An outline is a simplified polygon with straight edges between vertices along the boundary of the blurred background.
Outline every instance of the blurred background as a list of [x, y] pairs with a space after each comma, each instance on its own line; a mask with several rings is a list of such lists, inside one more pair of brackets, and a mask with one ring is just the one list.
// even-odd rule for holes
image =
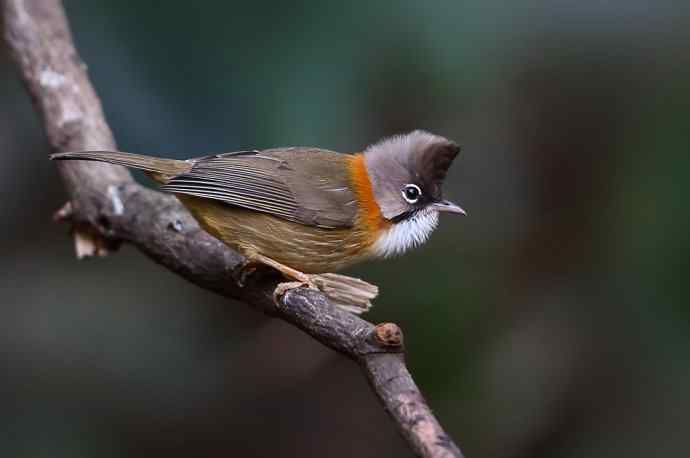
[[[405, 331], [408, 365], [437, 416], [468, 457], [582, 457], [680, 456], [686, 450], [690, 408], [690, 310], [687, 283], [690, 272], [690, 133], [690, 3], [627, 0], [498, 2], [494, 0], [369, 2], [189, 1], [143, 2], [69, 0], [65, 2], [76, 41], [121, 149], [184, 158], [209, 152], [293, 145], [310, 145], [353, 152], [385, 136], [421, 127], [456, 140], [464, 147], [447, 180], [447, 195], [469, 211], [467, 218], [444, 217], [429, 244], [399, 259], [360, 266], [349, 272], [381, 286], [382, 293], [368, 320], [398, 322]], [[0, 455], [10, 457], [411, 456], [355, 364], [312, 341], [298, 330], [186, 283], [128, 247], [107, 259], [76, 262], [66, 227], [51, 223], [51, 214], [66, 201], [42, 128], [5, 48], [0, 47], [0, 273], [0, 406]]]

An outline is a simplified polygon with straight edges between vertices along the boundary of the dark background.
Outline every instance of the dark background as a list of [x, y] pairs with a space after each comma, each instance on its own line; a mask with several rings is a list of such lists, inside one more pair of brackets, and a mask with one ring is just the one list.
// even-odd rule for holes
[[[369, 321], [397, 321], [405, 330], [409, 366], [439, 419], [469, 457], [583, 457], [679, 456], [687, 452], [690, 415], [690, 313], [687, 288], [690, 271], [690, 123], [690, 3], [636, 1], [527, 1], [268, 2], [186, 1], [146, 2], [69, 0], [66, 5], [76, 39], [121, 149], [184, 158], [209, 152], [308, 144], [341, 151], [356, 151], [385, 136], [421, 127], [453, 139], [465, 147], [450, 172], [446, 193], [469, 211], [467, 218], [444, 217], [429, 244], [397, 260], [365, 264], [349, 271], [382, 287]], [[66, 227], [51, 223], [51, 214], [66, 200], [40, 123], [5, 49], [0, 47], [0, 302], [0, 456], [17, 457], [407, 456], [411, 455], [353, 363], [317, 344], [293, 328], [186, 283], [128, 247], [104, 260], [76, 262]]]

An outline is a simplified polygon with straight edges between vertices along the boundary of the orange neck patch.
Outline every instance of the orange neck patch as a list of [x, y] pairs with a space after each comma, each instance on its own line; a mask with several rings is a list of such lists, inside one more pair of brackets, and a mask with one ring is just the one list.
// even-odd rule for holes
[[365, 158], [361, 152], [350, 156], [349, 163], [350, 178], [358, 201], [358, 218], [357, 225], [363, 229], [367, 235], [367, 243], [372, 243], [379, 237], [379, 232], [390, 227], [392, 223], [388, 220], [384, 218], [375, 199], [370, 178], [366, 168]]

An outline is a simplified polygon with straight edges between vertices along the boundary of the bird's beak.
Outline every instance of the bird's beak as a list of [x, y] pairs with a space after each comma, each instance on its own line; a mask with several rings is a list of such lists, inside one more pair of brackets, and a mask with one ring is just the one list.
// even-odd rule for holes
[[446, 200], [441, 200], [443, 201], [434, 202], [431, 207], [440, 212], [445, 212], [458, 214], [467, 215], [465, 210], [459, 206], [451, 202]]

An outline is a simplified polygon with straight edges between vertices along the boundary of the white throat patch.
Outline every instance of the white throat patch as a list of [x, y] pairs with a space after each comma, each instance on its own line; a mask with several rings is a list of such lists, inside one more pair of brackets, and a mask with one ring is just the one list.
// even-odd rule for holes
[[403, 253], [409, 249], [413, 248], [422, 244], [427, 240], [437, 225], [439, 216], [437, 210], [423, 209], [413, 216], [398, 223], [394, 223], [391, 227], [383, 232], [372, 246], [373, 251], [376, 256], [387, 257], [398, 255]]

